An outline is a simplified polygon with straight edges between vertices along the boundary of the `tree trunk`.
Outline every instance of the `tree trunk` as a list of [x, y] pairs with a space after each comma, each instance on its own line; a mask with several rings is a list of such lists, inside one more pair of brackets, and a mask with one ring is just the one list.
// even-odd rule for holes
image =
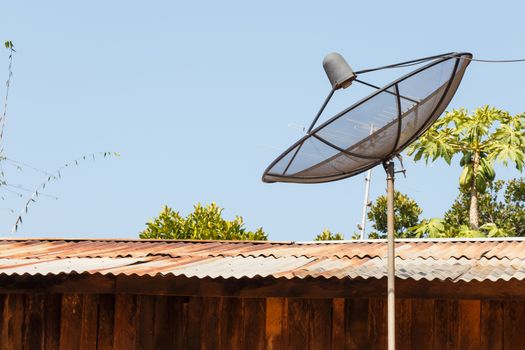
[[473, 157], [474, 157], [472, 164], [472, 168], [471, 191], [471, 197], [469, 215], [469, 220], [470, 228], [474, 230], [479, 230], [479, 220], [478, 197], [478, 192], [476, 186], [476, 179], [478, 170], [479, 162], [479, 154], [476, 152]]

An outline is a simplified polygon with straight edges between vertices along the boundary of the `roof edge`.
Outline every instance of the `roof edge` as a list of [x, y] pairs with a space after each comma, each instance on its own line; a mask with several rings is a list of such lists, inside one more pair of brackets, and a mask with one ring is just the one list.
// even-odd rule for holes
[[[49, 238], [45, 237], [41, 238], [35, 237], [0, 237], [0, 241], [53, 241], [76, 242], [95, 242], [99, 241], [106, 242], [136, 242], [147, 243], [151, 242], [157, 243], [161, 242], [168, 243], [184, 242], [189, 243], [228, 243], [239, 244], [246, 243], [255, 244], [298, 245], [329, 244], [346, 244], [350, 243], [354, 244], [365, 243], [387, 243], [386, 239], [347, 240], [308, 241], [273, 241], [251, 240], [188, 240], [166, 239], [150, 239], [128, 238]], [[437, 243], [450, 242], [454, 243], [469, 242], [525, 242], [525, 237], [494, 237], [492, 238], [422, 238], [396, 239], [395, 242], [400, 243]]]
[[0, 241], [50, 241], [81, 242], [85, 241], [92, 242], [100, 241], [107, 242], [160, 242], [173, 243], [177, 242], [198, 243], [215, 243], [219, 242], [230, 243], [243, 243], [266, 244], [294, 244], [294, 241], [281, 241], [247, 240], [203, 240], [181, 239], [151, 239], [129, 238], [73, 238], [41, 237], [43, 238], [35, 237], [4, 237], [0, 236]]
[[[434, 243], [447, 242], [508, 242], [518, 241], [520, 242], [525, 241], [525, 237], [492, 237], [490, 238], [415, 238], [395, 239], [395, 242], [402, 243], [406, 242], [408, 243], [412, 242], [415, 243], [430, 242]], [[363, 240], [339, 240], [317, 241], [299, 241], [293, 243], [297, 244], [308, 244], [331, 243], [386, 243], [388, 239], [367, 239]]]

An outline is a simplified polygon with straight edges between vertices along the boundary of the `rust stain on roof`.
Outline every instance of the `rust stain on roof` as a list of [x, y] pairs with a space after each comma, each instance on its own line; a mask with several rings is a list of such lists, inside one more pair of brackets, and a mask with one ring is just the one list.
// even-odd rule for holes
[[[169, 275], [203, 278], [252, 278], [257, 277], [290, 278], [382, 278], [386, 276], [386, 243], [382, 241], [302, 242], [202, 241], [99, 239], [0, 239], [0, 274], [13, 275], [57, 275], [63, 273], [96, 273], [118, 275], [160, 276]], [[396, 275], [401, 279], [428, 280], [471, 281], [525, 279], [525, 239], [495, 239], [399, 240], [396, 245]]]

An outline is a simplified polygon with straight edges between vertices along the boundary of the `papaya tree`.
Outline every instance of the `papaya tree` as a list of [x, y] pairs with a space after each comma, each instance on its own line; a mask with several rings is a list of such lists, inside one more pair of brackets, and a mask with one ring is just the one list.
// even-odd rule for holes
[[507, 112], [488, 106], [475, 109], [471, 114], [465, 109], [453, 110], [442, 117], [421, 137], [408, 147], [408, 154], [413, 156], [414, 161], [425, 160], [427, 164], [441, 158], [450, 165], [455, 155], [460, 155], [459, 164], [463, 169], [459, 179], [460, 189], [469, 193], [469, 225], [471, 229], [478, 230], [480, 226], [479, 209], [479, 196], [485, 192], [489, 184], [493, 182], [495, 178], [494, 166], [497, 161], [505, 166], [512, 162], [521, 173], [525, 159], [524, 148], [525, 144], [525, 113], [512, 116]]

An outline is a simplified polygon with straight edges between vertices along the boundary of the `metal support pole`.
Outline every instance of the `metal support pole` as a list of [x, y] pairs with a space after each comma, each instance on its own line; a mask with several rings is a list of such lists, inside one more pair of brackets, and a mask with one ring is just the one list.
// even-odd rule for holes
[[[368, 169], [365, 179], [365, 195], [362, 213], [361, 225], [360, 234], [360, 239], [362, 240], [366, 239], [365, 238], [366, 216], [368, 207], [369, 198], [370, 186], [372, 169]], [[372, 135], [374, 131], [374, 126], [372, 123], [370, 126], [370, 131], [369, 135]]]
[[371, 175], [372, 169], [368, 170], [365, 179], [365, 194], [362, 213], [360, 232], [360, 239], [363, 240], [365, 239], [365, 234], [366, 218], [368, 206], [370, 189]]
[[395, 270], [395, 228], [394, 205], [394, 183], [395, 175], [394, 164], [392, 160], [390, 160], [384, 163], [384, 167], [387, 174], [387, 225], [388, 233], [387, 240], [388, 252], [387, 256], [388, 262], [387, 294], [388, 316], [388, 350], [395, 350]]

